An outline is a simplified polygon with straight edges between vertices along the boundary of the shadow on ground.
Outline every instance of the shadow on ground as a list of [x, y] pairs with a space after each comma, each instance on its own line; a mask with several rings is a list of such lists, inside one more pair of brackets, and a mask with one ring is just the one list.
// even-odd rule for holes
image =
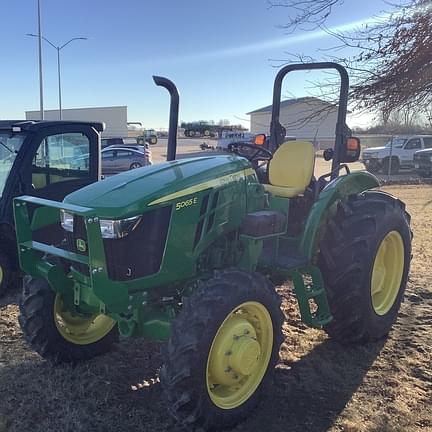
[[274, 386], [266, 392], [264, 403], [254, 416], [236, 428], [235, 431], [260, 431], [268, 429], [270, 424], [272, 430], [286, 430], [292, 432], [324, 432], [330, 428], [337, 417], [343, 410], [363, 381], [364, 377], [381, 351], [384, 341], [361, 347], [343, 346], [333, 341], [327, 339], [298, 361], [290, 364], [280, 364], [276, 369]]
[[[167, 413], [157, 375], [160, 364], [159, 345], [146, 343], [136, 340], [127, 340], [116, 348], [112, 353], [73, 368], [69, 366], [52, 367], [30, 351], [24, 357], [3, 365], [0, 371], [0, 393], [2, 400], [0, 407], [0, 432], [11, 432], [29, 430], [36, 432], [58, 430], [91, 431], [172, 431], [174, 427]], [[327, 339], [297, 362], [279, 364], [276, 371], [274, 383], [265, 391], [263, 403], [242, 423], [236, 427], [235, 431], [287, 430], [292, 431], [324, 432], [329, 428], [351, 398], [382, 348], [383, 342], [365, 347], [345, 347]]]

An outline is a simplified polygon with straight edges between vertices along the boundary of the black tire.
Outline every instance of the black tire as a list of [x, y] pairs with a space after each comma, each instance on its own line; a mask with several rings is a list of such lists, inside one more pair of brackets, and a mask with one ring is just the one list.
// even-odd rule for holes
[[8, 255], [4, 252], [0, 250], [0, 297], [4, 295], [10, 286], [12, 273], [10, 260]]
[[[284, 318], [280, 308], [281, 300], [270, 281], [261, 274], [234, 270], [216, 273], [215, 277], [203, 283], [191, 297], [185, 299], [183, 308], [173, 323], [171, 337], [162, 350], [164, 363], [160, 375], [169, 410], [178, 423], [189, 431], [198, 429], [213, 430], [220, 430], [234, 425], [244, 418], [257, 403], [263, 389], [269, 381], [279, 357], [279, 351], [282, 340], [282, 325]], [[219, 328], [231, 311], [243, 303], [253, 300], [264, 305], [270, 315], [273, 329], [273, 342], [271, 356], [264, 377], [253, 394], [239, 406], [231, 409], [222, 409], [212, 402], [206, 383], [206, 366], [213, 340]]]
[[[392, 157], [391, 161], [391, 165], [390, 174], [398, 174], [400, 168], [400, 164], [398, 159], [394, 157]], [[388, 174], [389, 170], [390, 158], [387, 158], [383, 160], [382, 165], [382, 170], [384, 174]]]
[[371, 173], [375, 174], [379, 172], [380, 171], [380, 167], [378, 163], [371, 163], [367, 165], [366, 166], [366, 170]]
[[143, 165], [137, 162], [135, 162], [130, 165], [130, 170], [137, 169], [137, 168], [141, 168], [142, 166]]
[[[411, 258], [411, 242], [412, 234], [409, 227], [410, 217], [401, 201], [387, 194], [380, 192], [368, 192], [352, 196], [346, 201], [339, 203], [335, 217], [330, 221], [324, 238], [320, 245], [319, 266], [323, 274], [330, 308], [334, 320], [324, 328], [330, 336], [342, 342], [365, 342], [377, 340], [387, 335], [397, 316], [406, 286]], [[373, 307], [371, 291], [372, 272], [376, 254], [383, 239], [390, 231], [397, 231], [402, 238], [404, 249], [404, 263], [400, 285], [395, 300], [388, 312], [379, 315]]]
[[96, 356], [109, 352], [113, 344], [118, 341], [118, 329], [116, 325], [101, 339], [94, 343], [83, 345], [78, 345], [70, 342], [63, 338], [56, 326], [54, 318], [54, 304], [56, 295], [45, 280], [41, 279], [33, 279], [27, 276], [24, 280], [23, 287], [23, 293], [19, 303], [20, 314], [19, 321], [25, 339], [34, 350], [44, 358], [55, 364], [66, 362], [73, 363], [90, 359]]

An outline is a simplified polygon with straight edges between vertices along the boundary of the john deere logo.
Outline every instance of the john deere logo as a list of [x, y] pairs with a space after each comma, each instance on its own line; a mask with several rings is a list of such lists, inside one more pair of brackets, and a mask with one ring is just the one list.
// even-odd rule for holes
[[86, 243], [85, 241], [81, 239], [77, 239], [76, 242], [76, 246], [78, 251], [82, 252], [86, 252]]

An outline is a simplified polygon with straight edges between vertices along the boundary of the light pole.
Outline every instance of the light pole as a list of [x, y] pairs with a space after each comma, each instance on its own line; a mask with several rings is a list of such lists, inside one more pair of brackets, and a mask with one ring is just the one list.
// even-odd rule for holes
[[40, 0], [38, 0], [38, 40], [39, 70], [40, 104], [40, 119], [43, 120], [44, 118], [43, 93], [43, 84], [42, 51], [42, 45], [41, 22], [41, 11]]
[[27, 36], [38, 37], [44, 40], [57, 50], [57, 58], [58, 80], [58, 88], [59, 110], [59, 118], [61, 121], [62, 117], [62, 104], [61, 81], [61, 76], [60, 55], [60, 51], [73, 41], [78, 40], [87, 40], [87, 38], [83, 37], [79, 37], [73, 38], [68, 41], [62, 45], [58, 46], [57, 46], [51, 42], [46, 38], [44, 36], [32, 34], [28, 33]]

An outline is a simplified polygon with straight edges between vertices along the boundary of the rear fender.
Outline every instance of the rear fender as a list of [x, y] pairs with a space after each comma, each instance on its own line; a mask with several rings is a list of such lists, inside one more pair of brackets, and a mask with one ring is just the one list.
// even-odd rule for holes
[[332, 210], [336, 208], [337, 203], [352, 195], [357, 194], [366, 190], [378, 187], [379, 183], [378, 179], [373, 175], [367, 172], [360, 171], [348, 174], [337, 178], [330, 182], [321, 192], [317, 200], [312, 207], [306, 221], [304, 230], [300, 240], [299, 251], [311, 261], [317, 250], [319, 242], [325, 234], [327, 222], [329, 218], [333, 214]]

